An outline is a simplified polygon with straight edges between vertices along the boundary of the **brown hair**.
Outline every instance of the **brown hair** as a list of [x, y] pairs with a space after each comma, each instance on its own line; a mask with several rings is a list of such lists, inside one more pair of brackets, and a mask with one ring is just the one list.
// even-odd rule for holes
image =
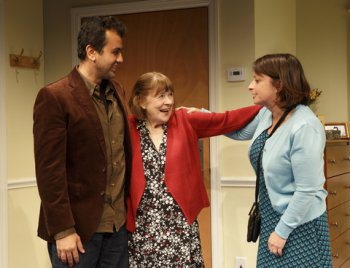
[[156, 95], [162, 91], [170, 92], [174, 93], [173, 85], [169, 78], [163, 74], [159, 72], [147, 72], [149, 73], [142, 74], [137, 80], [133, 88], [131, 96], [128, 103], [132, 114], [134, 114], [136, 118], [140, 120], [146, 118], [146, 114], [144, 110], [140, 105], [140, 101], [152, 92]]
[[308, 82], [305, 77], [302, 65], [296, 57], [288, 53], [282, 54], [269, 54], [259, 58], [253, 63], [253, 71], [257, 74], [263, 74], [271, 77], [274, 84], [281, 83], [279, 92], [277, 94], [277, 103], [280, 108], [286, 109], [301, 104], [308, 105], [310, 101], [310, 87]]

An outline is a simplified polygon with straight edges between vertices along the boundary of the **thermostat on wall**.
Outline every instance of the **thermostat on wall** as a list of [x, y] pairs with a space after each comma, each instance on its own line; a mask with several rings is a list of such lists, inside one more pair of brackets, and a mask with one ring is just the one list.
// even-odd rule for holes
[[245, 81], [245, 69], [242, 67], [236, 67], [234, 68], [228, 68], [227, 71], [227, 81]]

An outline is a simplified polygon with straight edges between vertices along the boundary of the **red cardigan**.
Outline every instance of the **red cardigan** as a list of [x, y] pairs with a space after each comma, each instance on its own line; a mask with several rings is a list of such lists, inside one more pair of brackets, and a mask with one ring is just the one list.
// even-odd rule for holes
[[[209, 201], [202, 178], [199, 154], [198, 149], [198, 139], [208, 137], [216, 136], [240, 129], [252, 120], [261, 108], [260, 106], [252, 106], [222, 113], [205, 113], [197, 112], [188, 114], [184, 109], [177, 111], [172, 115], [167, 124], [167, 129], [168, 133], [167, 140], [166, 160], [165, 171], [165, 183], [169, 192], [173, 197], [183, 212], [189, 224], [192, 224], [197, 217], [202, 208], [209, 206]], [[129, 116], [132, 148], [132, 171], [130, 185], [130, 190], [127, 200], [127, 229], [132, 233], [135, 229], [136, 212], [146, 185], [141, 154], [140, 142], [140, 138], [135, 117]]]

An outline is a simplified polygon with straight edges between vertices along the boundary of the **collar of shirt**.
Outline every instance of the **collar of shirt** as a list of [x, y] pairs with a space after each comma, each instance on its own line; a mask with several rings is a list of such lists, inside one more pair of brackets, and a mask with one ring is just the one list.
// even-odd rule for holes
[[98, 85], [92, 82], [85, 76], [80, 72], [79, 67], [78, 65], [76, 68], [78, 72], [83, 80], [88, 90], [90, 96], [92, 96], [94, 92], [95, 89]]
[[[88, 90], [90, 96], [94, 96], [98, 98], [100, 98], [100, 85], [96, 84], [91, 81], [79, 71], [79, 66], [75, 67], [77, 68], [78, 72], [82, 78]], [[107, 96], [113, 95], [114, 92], [113, 91], [111, 84], [108, 82], [106, 87], [105, 94]]]

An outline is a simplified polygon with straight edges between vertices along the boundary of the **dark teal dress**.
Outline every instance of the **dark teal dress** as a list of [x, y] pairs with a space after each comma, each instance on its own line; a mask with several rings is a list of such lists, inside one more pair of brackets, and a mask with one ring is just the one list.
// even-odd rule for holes
[[[257, 261], [257, 268], [263, 267], [276, 268], [298, 267], [317, 268], [315, 267], [326, 268], [332, 268], [329, 232], [326, 212], [318, 218], [298, 226], [290, 235], [287, 240], [284, 248], [282, 257], [278, 257], [270, 252], [268, 246], [268, 240], [278, 223], [282, 215], [275, 211], [272, 206], [271, 202], [269, 198], [265, 183], [262, 164], [260, 164], [259, 199], [259, 206], [262, 218]], [[258, 155], [268, 136], [266, 129], [252, 144], [250, 154], [250, 160], [256, 171], [256, 168]]]

